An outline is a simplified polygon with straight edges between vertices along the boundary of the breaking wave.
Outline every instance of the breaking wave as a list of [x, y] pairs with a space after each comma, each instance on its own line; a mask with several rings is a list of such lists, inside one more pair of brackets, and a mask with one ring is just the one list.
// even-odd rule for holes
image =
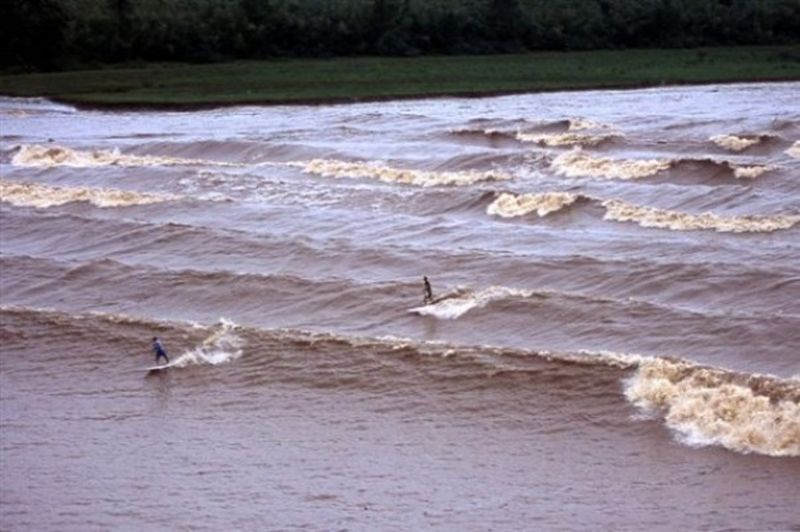
[[570, 177], [582, 177], [586, 176], [601, 177], [612, 179], [634, 179], [651, 176], [672, 166], [673, 161], [661, 159], [637, 160], [617, 160], [609, 158], [592, 156], [578, 147], [570, 151], [563, 153], [554, 159], [552, 165], [558, 174]]
[[[264, 372], [283, 373], [274, 378], [304, 382], [312, 386], [330, 386], [330, 355], [344, 352], [353, 365], [336, 365], [339, 382], [355, 387], [390, 386], [398, 371], [416, 372], [416, 360], [425, 360], [424, 365], [437, 364], [437, 375], [476, 379], [486, 386], [509, 386], [509, 381], [494, 379], [500, 373], [542, 372], [541, 362], [575, 369], [573, 375], [591, 376], [599, 367], [618, 370], [625, 400], [662, 420], [677, 434], [679, 443], [691, 446], [717, 445], [738, 453], [754, 453], [779, 457], [800, 457], [800, 379], [737, 372], [677, 358], [598, 350], [552, 351], [544, 349], [520, 349], [483, 345], [467, 345], [393, 337], [363, 337], [298, 329], [265, 329], [235, 324], [226, 320], [207, 326], [183, 322], [168, 322], [132, 316], [99, 312], [78, 313], [0, 305], [0, 314], [7, 333], [42, 325], [58, 340], [65, 330], [80, 338], [96, 338], [101, 330], [112, 339], [141, 338], [145, 331], [161, 330], [163, 335], [179, 336], [198, 330], [208, 335], [198, 346], [176, 357], [173, 366], [218, 365], [240, 359], [248, 345], [254, 354], [236, 368], [243, 385], [259, 385], [261, 380], [253, 377]], [[453, 297], [477, 302], [530, 295], [526, 292], [500, 287], [493, 287], [476, 293], [458, 292]], [[363, 362], [400, 357], [407, 363], [384, 374], [377, 365], [375, 371], [365, 372]], [[274, 357], [263, 358], [264, 346], [279, 346], [273, 354], [291, 359], [293, 364], [274, 364]], [[616, 386], [607, 391], [611, 394], [620, 394]], [[561, 382], [553, 380], [551, 385], [557, 388]], [[320, 363], [325, 365], [325, 371], [318, 371]]]
[[431, 316], [441, 319], [457, 319], [469, 311], [476, 308], [482, 308], [495, 301], [518, 297], [523, 298], [531, 297], [535, 292], [498, 286], [494, 286], [476, 291], [460, 288], [436, 299], [430, 304], [408, 310], [419, 315]]
[[78, 188], [56, 187], [31, 183], [19, 183], [0, 179], [0, 200], [18, 206], [45, 208], [62, 205], [74, 202], [88, 202], [98, 207], [105, 208], [144, 205], [177, 200], [180, 196], [164, 194], [143, 193], [116, 189], [96, 188]]
[[485, 181], [507, 180], [512, 179], [512, 175], [496, 171], [474, 172], [438, 172], [396, 168], [384, 166], [371, 162], [366, 163], [324, 159], [315, 159], [307, 162], [291, 162], [286, 164], [301, 169], [305, 172], [325, 177], [346, 178], [363, 178], [376, 179], [382, 182], [408, 184], [420, 186], [467, 185]]
[[775, 138], [777, 138], [773, 135], [766, 134], [752, 135], [730, 135], [725, 134], [713, 136], [709, 139], [720, 147], [726, 150], [736, 152], [743, 151], [751, 147]]
[[192, 350], [182, 353], [166, 366], [179, 368], [193, 365], [217, 365], [233, 361], [241, 357], [243, 352], [244, 341], [237, 333], [238, 324], [222, 318], [219, 323], [218, 329]]
[[800, 141], [796, 141], [792, 146], [785, 151], [786, 154], [794, 158], [800, 158]]
[[533, 143], [549, 147], [572, 146], [595, 146], [607, 141], [623, 138], [624, 135], [610, 126], [581, 118], [572, 118], [565, 121], [559, 121], [547, 126], [546, 130], [557, 126], [562, 131], [519, 131], [516, 137], [518, 141]]
[[523, 216], [535, 212], [541, 217], [570, 206], [583, 199], [600, 205], [606, 209], [604, 219], [621, 222], [635, 222], [642, 226], [682, 231], [701, 230], [714, 230], [718, 232], [769, 232], [790, 228], [800, 222], [800, 215], [760, 215], [722, 216], [708, 212], [695, 214], [637, 205], [614, 199], [602, 199], [570, 193], [554, 192], [552, 193], [520, 194], [503, 193], [487, 207], [487, 214], [508, 218]]
[[121, 153], [118, 149], [110, 150], [97, 150], [85, 151], [54, 145], [21, 145], [12, 159], [12, 164], [16, 166], [46, 168], [62, 166], [77, 167], [97, 167], [114, 166], [133, 167], [197, 165], [234, 166], [230, 163], [226, 163], [213, 161], [144, 155], [133, 155]]
[[661, 412], [667, 425], [678, 433], [682, 442], [690, 446], [720, 445], [733, 451], [744, 453], [758, 453], [773, 456], [800, 456], [800, 380], [780, 380], [773, 377], [739, 374], [721, 369], [698, 366], [685, 361], [652, 358], [641, 361], [636, 373], [626, 384], [625, 395], [630, 401], [645, 410]]
[[448, 133], [455, 136], [464, 138], [475, 137], [502, 140], [514, 140], [515, 136], [512, 132], [504, 131], [500, 129], [490, 128], [471, 128], [466, 128], [451, 129]]
[[515, 195], [510, 193], [502, 193], [487, 207], [487, 214], [508, 218], [521, 216], [535, 212], [539, 217], [543, 217], [553, 212], [560, 210], [573, 204], [582, 196], [575, 194], [563, 192], [550, 192], [546, 193], [536, 193]]
[[759, 165], [743, 166], [733, 165], [732, 168], [734, 175], [737, 179], [754, 179], [765, 173], [775, 170], [775, 167], [770, 165]]
[[557, 174], [569, 177], [600, 177], [609, 179], [630, 180], [648, 177], [682, 164], [688, 164], [697, 163], [723, 169], [732, 173], [736, 179], [754, 179], [767, 172], [772, 171], [775, 167], [768, 165], [742, 165], [723, 160], [682, 158], [670, 159], [615, 159], [591, 155], [577, 146], [572, 150], [561, 154], [553, 160], [551, 164]]
[[696, 214], [646, 207], [630, 204], [619, 200], [611, 199], [602, 202], [602, 206], [606, 208], [604, 219], [624, 222], [633, 221], [644, 227], [652, 227], [679, 231], [702, 230], [713, 230], [719, 232], [733, 232], [737, 233], [752, 232], [769, 232], [791, 228], [800, 221], [800, 216], [784, 215], [772, 215], [722, 216], [708, 212]]

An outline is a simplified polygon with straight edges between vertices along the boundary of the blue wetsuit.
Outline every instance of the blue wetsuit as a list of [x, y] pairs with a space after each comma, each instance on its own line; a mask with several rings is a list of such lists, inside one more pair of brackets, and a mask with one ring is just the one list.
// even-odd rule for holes
[[153, 341], [153, 349], [155, 356], [155, 361], [157, 365], [160, 358], [164, 358], [168, 364], [169, 360], [166, 351], [160, 341], [157, 339]]

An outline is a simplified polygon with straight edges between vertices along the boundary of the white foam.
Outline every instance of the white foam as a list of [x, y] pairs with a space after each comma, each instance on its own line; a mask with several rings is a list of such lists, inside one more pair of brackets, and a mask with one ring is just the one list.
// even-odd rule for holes
[[16, 166], [47, 168], [62, 166], [82, 168], [89, 167], [121, 166], [128, 167], [171, 166], [180, 165], [199, 165], [232, 166], [230, 163], [146, 155], [131, 155], [121, 153], [118, 149], [110, 150], [78, 150], [52, 144], [54, 145], [22, 145], [12, 159], [12, 164]]
[[558, 156], [552, 164], [558, 174], [570, 177], [601, 177], [611, 179], [621, 179], [626, 180], [647, 177], [668, 169], [673, 165], [672, 161], [663, 159], [631, 160], [618, 160], [593, 156], [579, 148], [575, 148]]
[[568, 146], [594, 146], [606, 141], [623, 137], [625, 136], [610, 126], [582, 118], [571, 118], [566, 132], [549, 133], [537, 132], [518, 132], [516, 137], [519, 141], [534, 143], [549, 147]]
[[772, 135], [765, 134], [759, 135], [735, 135], [723, 134], [710, 137], [710, 140], [720, 147], [727, 150], [737, 152], [743, 151], [768, 139], [773, 138]]
[[487, 208], [487, 214], [508, 218], [522, 216], [535, 212], [541, 217], [566, 207], [574, 203], [580, 196], [575, 194], [562, 192], [551, 192], [547, 193], [525, 194], [518, 195], [507, 193], [500, 194]]
[[426, 187], [444, 185], [468, 185], [485, 181], [507, 180], [512, 179], [511, 175], [499, 171], [469, 172], [438, 172], [388, 167], [377, 162], [351, 162], [338, 160], [320, 159], [309, 160], [311, 161], [286, 163], [290, 166], [299, 168], [306, 172], [326, 177], [343, 178], [361, 178], [376, 179], [382, 182], [408, 184]]
[[625, 394], [628, 400], [647, 411], [661, 411], [668, 426], [677, 432], [680, 441], [691, 446], [720, 445], [735, 451], [746, 453], [754, 452], [774, 456], [800, 456], [800, 403], [790, 397], [773, 399], [732, 378], [731, 374], [719, 369], [698, 367], [686, 362], [654, 358], [641, 363], [635, 375], [626, 383]]
[[794, 158], [800, 158], [800, 141], [795, 141], [792, 146], [785, 151], [786, 154]]
[[223, 318], [216, 330], [199, 345], [193, 349], [181, 354], [168, 364], [168, 367], [184, 367], [192, 365], [218, 365], [234, 361], [242, 356], [243, 340], [235, 333], [239, 325]]
[[722, 216], [707, 212], [699, 214], [693, 214], [635, 205], [614, 199], [602, 201], [602, 206], [606, 208], [604, 219], [623, 222], [632, 221], [644, 227], [654, 227], [679, 231], [700, 230], [714, 230], [720, 232], [770, 232], [778, 230], [788, 229], [800, 222], [800, 216], [795, 215], [749, 216]]
[[56, 187], [38, 184], [14, 182], [0, 179], [0, 201], [4, 201], [17, 206], [26, 206], [40, 208], [45, 208], [62, 205], [73, 202], [88, 202], [98, 207], [105, 208], [144, 205], [177, 200], [179, 196], [167, 194], [143, 193], [116, 189], [76, 187]]
[[747, 166], [733, 165], [732, 167], [735, 177], [739, 179], [754, 179], [761, 176], [763, 174], [775, 170], [775, 166], [765, 165], [753, 165]]
[[473, 309], [482, 308], [495, 301], [509, 299], [517, 297], [522, 298], [531, 297], [535, 292], [499, 286], [492, 286], [475, 292], [467, 289], [459, 289], [446, 295], [441, 299], [434, 303], [411, 309], [409, 311], [422, 315], [432, 316], [441, 319], [447, 319], [452, 320], [457, 319]]

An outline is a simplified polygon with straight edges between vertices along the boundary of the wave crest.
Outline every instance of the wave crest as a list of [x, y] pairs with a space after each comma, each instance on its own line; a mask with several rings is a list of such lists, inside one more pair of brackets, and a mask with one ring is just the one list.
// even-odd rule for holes
[[668, 426], [679, 433], [683, 442], [689, 445], [706, 445], [717, 444], [738, 452], [748, 453], [753, 452], [774, 456], [800, 456], [800, 386], [771, 377], [745, 376], [719, 369], [696, 366], [686, 362], [654, 358], [641, 362], [636, 374], [628, 381], [625, 392], [627, 399], [642, 408], [662, 410]]
[[457, 319], [473, 309], [482, 308], [495, 301], [513, 298], [525, 298], [533, 296], [535, 292], [499, 286], [491, 286], [491, 287], [477, 291], [460, 288], [437, 299], [431, 304], [411, 309], [409, 311], [422, 315], [433, 316], [440, 319]]
[[794, 158], [799, 158], [800, 160], [800, 141], [796, 141], [792, 146], [785, 151], [786, 154]]
[[217, 365], [234, 361], [242, 356], [244, 341], [236, 332], [238, 326], [233, 322], [222, 318], [219, 327], [197, 347], [180, 355], [173, 361], [169, 363], [167, 367], [184, 367], [192, 365]]
[[626, 180], [647, 177], [668, 169], [673, 165], [672, 161], [660, 159], [638, 160], [618, 160], [601, 157], [594, 157], [578, 147], [555, 158], [552, 164], [558, 174], [568, 177], [602, 177], [610, 179], [622, 179]]
[[764, 134], [756, 135], [737, 135], [723, 134], [713, 136], [709, 139], [718, 146], [729, 151], [739, 152], [766, 141], [775, 138], [773, 135]]
[[45, 208], [62, 205], [74, 202], [88, 202], [98, 207], [104, 208], [143, 205], [158, 203], [180, 199], [179, 196], [164, 194], [142, 193], [116, 189], [94, 188], [76, 188], [56, 187], [31, 183], [19, 183], [0, 179], [0, 200], [18, 206]]
[[560, 121], [552, 124], [561, 128], [566, 125], [566, 131], [526, 132], [518, 132], [516, 138], [522, 142], [528, 142], [550, 147], [567, 146], [594, 146], [604, 142], [624, 137], [624, 135], [608, 125], [581, 118], [571, 118], [565, 121]]
[[388, 167], [372, 162], [350, 162], [338, 160], [322, 159], [316, 159], [305, 162], [289, 162], [288, 166], [299, 168], [304, 172], [319, 175], [324, 177], [347, 178], [363, 178], [376, 179], [382, 182], [408, 184], [426, 187], [430, 186], [451, 185], [468, 185], [485, 181], [507, 180], [512, 179], [511, 175], [496, 171], [474, 172], [438, 172]]
[[800, 221], [800, 216], [782, 215], [721, 216], [708, 212], [700, 214], [693, 214], [641, 206], [627, 203], [620, 200], [610, 199], [602, 202], [602, 206], [606, 208], [604, 219], [624, 222], [633, 221], [644, 227], [651, 227], [675, 230], [714, 230], [720, 232], [769, 232], [791, 228]]
[[132, 155], [120, 153], [119, 149], [82, 151], [56, 145], [21, 145], [12, 159], [12, 164], [16, 166], [46, 168], [65, 166], [82, 168], [89, 167], [121, 166], [126, 167], [169, 166], [183, 165], [203, 165], [230, 166], [230, 163], [165, 157], [145, 155]]
[[545, 193], [524, 194], [518, 195], [507, 193], [502, 193], [487, 207], [487, 214], [508, 218], [522, 216], [533, 212], [537, 213], [539, 217], [543, 217], [551, 213], [571, 205], [582, 196], [564, 192], [549, 192]]

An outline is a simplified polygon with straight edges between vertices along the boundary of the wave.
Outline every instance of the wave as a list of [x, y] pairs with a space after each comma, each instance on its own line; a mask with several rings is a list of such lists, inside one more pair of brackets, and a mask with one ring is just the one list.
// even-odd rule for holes
[[692, 446], [719, 445], [736, 452], [763, 454], [773, 456], [800, 456], [800, 379], [781, 380], [773, 377], [734, 373], [723, 369], [699, 366], [686, 361], [652, 358], [641, 361], [636, 373], [626, 384], [625, 394], [629, 401], [648, 411], [661, 412], [667, 425], [678, 433], [682, 442]]
[[285, 163], [289, 166], [299, 168], [304, 172], [319, 175], [324, 177], [347, 178], [363, 178], [376, 179], [382, 182], [408, 184], [426, 187], [430, 186], [453, 185], [468, 185], [485, 181], [507, 180], [512, 179], [512, 175], [496, 171], [474, 172], [438, 172], [408, 169], [402, 169], [384, 166], [374, 162], [350, 162], [338, 160], [322, 159], [315, 159], [304, 162], [295, 162]]
[[[207, 335], [200, 343], [175, 358], [184, 366], [213, 366], [242, 359], [247, 363], [235, 365], [242, 385], [260, 385], [266, 372], [278, 379], [316, 387], [347, 386], [361, 389], [368, 387], [396, 391], [394, 379], [420, 379], [420, 371], [437, 379], [475, 379], [488, 386], [526, 385], [527, 380], [499, 380], [503, 374], [542, 373], [544, 363], [551, 374], [568, 374], [570, 385], [579, 376], [591, 378], [603, 369], [618, 371], [625, 400], [664, 421], [676, 434], [679, 442], [690, 446], [715, 445], [743, 454], [754, 453], [779, 457], [800, 457], [800, 379], [731, 371], [678, 358], [609, 351], [580, 350], [563, 352], [540, 349], [519, 349], [482, 345], [466, 345], [392, 337], [364, 337], [294, 329], [261, 329], [224, 321], [209, 325], [96, 312], [74, 314], [56, 310], [1, 305], [3, 330], [14, 338], [78, 338], [94, 342], [101, 330], [104, 348], [113, 347], [116, 341], [129, 342], [131, 338], [146, 338], [155, 329], [164, 337], [196, 337], [198, 332]], [[613, 396], [620, 394], [616, 385], [604, 391]], [[498, 289], [506, 297], [515, 297], [509, 290]], [[21, 331], [37, 331], [36, 335], [19, 335]], [[561, 386], [559, 378], [549, 384], [555, 387]], [[392, 360], [401, 361], [403, 365], [391, 365]], [[330, 381], [334, 369], [337, 377]]]
[[800, 141], [795, 141], [792, 146], [785, 151], [786, 154], [794, 158], [796, 158], [800, 159]]
[[562, 192], [547, 192], [515, 195], [510, 193], [502, 193], [487, 207], [487, 214], [508, 218], [521, 216], [535, 212], [542, 217], [571, 205], [583, 197], [577, 194]]
[[483, 139], [498, 140], [515, 140], [516, 138], [513, 132], [505, 131], [493, 128], [477, 128], [467, 127], [465, 128], [458, 128], [449, 130], [448, 133], [453, 136], [467, 138], [475, 137]]
[[722, 216], [708, 212], [697, 214], [693, 214], [630, 204], [619, 200], [611, 199], [602, 202], [602, 206], [606, 208], [604, 219], [624, 222], [633, 221], [644, 227], [652, 227], [679, 231], [702, 230], [714, 230], [718, 232], [733, 232], [737, 233], [752, 232], [772, 232], [778, 230], [788, 229], [800, 222], [800, 216], [792, 215], [766, 215]]
[[181, 368], [196, 365], [217, 365], [231, 362], [241, 358], [245, 341], [237, 333], [238, 325], [221, 317], [218, 329], [191, 350], [183, 352], [168, 363], [165, 367], [174, 368]]
[[668, 169], [673, 165], [673, 161], [662, 159], [636, 160], [617, 160], [609, 158], [597, 157], [590, 155], [578, 147], [570, 151], [561, 154], [553, 160], [552, 165], [558, 174], [570, 177], [582, 177], [586, 176], [601, 177], [612, 179], [634, 179], [651, 176], [657, 173]]
[[[595, 146], [608, 141], [624, 138], [623, 134], [608, 125], [581, 118], [572, 118], [550, 123], [541, 128], [546, 131], [518, 131], [516, 137], [518, 141], [533, 143], [549, 147], [570, 146]], [[556, 128], [561, 131], [551, 131]]]
[[573, 205], [580, 199], [599, 204], [607, 210], [603, 219], [621, 222], [635, 222], [642, 226], [682, 231], [701, 230], [714, 230], [718, 232], [769, 232], [790, 228], [800, 222], [800, 215], [761, 215], [723, 216], [708, 212], [695, 214], [637, 205], [615, 199], [603, 199], [571, 193], [555, 192], [554, 193], [522, 194], [501, 193], [487, 208], [487, 214], [508, 218], [522, 216], [535, 212], [541, 217]]
[[754, 179], [768, 172], [775, 170], [775, 167], [770, 165], [758, 165], [744, 166], [734, 165], [732, 168], [735, 178], [740, 179]]
[[56, 187], [38, 184], [14, 182], [0, 179], [0, 201], [6, 202], [16, 206], [43, 208], [58, 206], [74, 202], [87, 202], [102, 208], [121, 207], [152, 204], [178, 200], [180, 196], [165, 194], [144, 193], [115, 189], [74, 187]]
[[230, 163], [193, 159], [187, 159], [145, 155], [133, 155], [121, 153], [118, 149], [110, 150], [95, 150], [85, 151], [54, 145], [23, 145], [18, 147], [16, 154], [11, 158], [14, 166], [48, 168], [63, 166], [83, 168], [88, 167], [105, 167], [110, 166], [139, 167], [191, 165], [235, 166]]
[[741, 152], [751, 147], [778, 138], [774, 135], [767, 134], [745, 135], [734, 135], [724, 134], [712, 136], [709, 140], [725, 150], [736, 152]]
[[495, 301], [513, 298], [527, 298], [536, 294], [532, 291], [516, 289], [500, 286], [493, 286], [488, 288], [476, 291], [464, 288], [459, 288], [435, 299], [433, 303], [410, 309], [409, 312], [427, 316], [431, 316], [442, 319], [457, 319], [469, 311], [476, 308], [482, 308]]
[[561, 154], [553, 160], [551, 164], [557, 174], [569, 177], [600, 177], [610, 179], [630, 180], [650, 177], [658, 173], [683, 164], [692, 164], [709, 165], [713, 168], [721, 169], [731, 172], [736, 179], [754, 179], [767, 172], [775, 170], [775, 166], [767, 165], [742, 165], [723, 160], [686, 158], [666, 159], [615, 159], [591, 155], [578, 147], [572, 150]]

